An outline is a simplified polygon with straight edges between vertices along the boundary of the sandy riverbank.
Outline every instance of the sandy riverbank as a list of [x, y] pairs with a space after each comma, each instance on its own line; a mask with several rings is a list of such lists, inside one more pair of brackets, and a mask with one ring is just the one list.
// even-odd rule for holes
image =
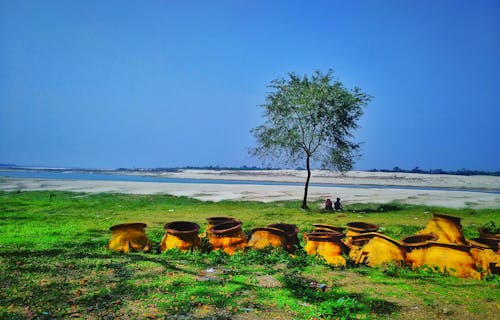
[[[136, 194], [168, 194], [191, 197], [207, 201], [218, 201], [227, 199], [265, 201], [301, 199], [303, 192], [303, 186], [252, 185], [173, 183], [106, 181], [2, 178], [0, 182], [0, 190], [8, 191], [23, 190], [60, 190], [80, 192], [112, 192]], [[394, 201], [403, 203], [418, 204], [456, 208], [464, 207], [479, 208], [500, 208], [500, 194], [481, 192], [399, 189], [329, 187], [310, 187], [309, 196], [310, 200], [341, 197], [344, 203], [385, 203]], [[431, 186], [453, 188], [500, 189], [500, 177], [477, 176], [467, 177], [459, 176], [381, 173], [361, 172], [351, 172], [344, 176], [339, 177], [337, 173], [322, 171], [314, 172], [312, 182], [336, 183], [355, 184], [414, 186]], [[305, 173], [301, 171], [290, 170], [284, 171], [227, 171], [185, 170], [180, 172], [168, 173], [159, 173], [159, 175], [180, 178], [211, 179], [229, 179], [263, 181], [280, 181], [303, 182]]]
[[[360, 185], [401, 186], [432, 187], [466, 189], [491, 189], [500, 190], [500, 177], [490, 176], [470, 176], [427, 174], [403, 173], [382, 172], [350, 171], [344, 174], [337, 172], [325, 170], [312, 170], [311, 183], [349, 184]], [[268, 181], [285, 182], [294, 182], [305, 183], [307, 172], [303, 170], [192, 170], [186, 169], [173, 172], [130, 172], [127, 174], [142, 175], [170, 178], [210, 179], [227, 180]]]

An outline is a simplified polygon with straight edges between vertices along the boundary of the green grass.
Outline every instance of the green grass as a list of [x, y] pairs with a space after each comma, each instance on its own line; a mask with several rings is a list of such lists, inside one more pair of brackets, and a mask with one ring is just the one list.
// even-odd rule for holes
[[[249, 251], [231, 256], [218, 252], [205, 253], [199, 252], [134, 253], [126, 255], [106, 251], [106, 245], [110, 234], [109, 227], [115, 224], [135, 221], [147, 223], [147, 235], [157, 246], [163, 235], [163, 225], [169, 221], [185, 220], [199, 223], [204, 231], [207, 216], [231, 216], [244, 221], [244, 231], [271, 223], [282, 222], [297, 224], [301, 232], [310, 231], [313, 223], [326, 223], [342, 226], [351, 221], [362, 221], [379, 224], [387, 235], [399, 239], [422, 229], [435, 211], [461, 217], [465, 235], [470, 238], [478, 236], [476, 228], [493, 220], [498, 226], [499, 210], [482, 210], [435, 208], [395, 204], [350, 205], [340, 214], [323, 213], [319, 210], [302, 211], [298, 200], [268, 203], [229, 201], [215, 203], [198, 201], [190, 198], [161, 195], [90, 194], [63, 192], [1, 192], [0, 200], [0, 318], [15, 319], [91, 318], [108, 319], [190, 318], [211, 319], [310, 319], [314, 318], [365, 319], [427, 319], [447, 316], [454, 319], [492, 319], [498, 314], [500, 297], [498, 276], [482, 281], [460, 279], [430, 272], [425, 269], [413, 271], [389, 266], [379, 269], [360, 267], [334, 268], [300, 251], [293, 257], [281, 250]], [[327, 290], [316, 289], [310, 282], [327, 284]], [[319, 208], [321, 200], [310, 203], [312, 208]], [[212, 267], [216, 272], [206, 273]]]

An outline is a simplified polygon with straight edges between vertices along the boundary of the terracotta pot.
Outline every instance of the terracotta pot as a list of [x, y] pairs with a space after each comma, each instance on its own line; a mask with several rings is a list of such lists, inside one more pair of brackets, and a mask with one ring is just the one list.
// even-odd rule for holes
[[114, 251], [127, 253], [130, 251], [139, 251], [144, 252], [150, 249], [151, 245], [145, 233], [145, 229], [147, 225], [143, 223], [127, 223], [123, 224], [120, 224], [110, 227], [110, 231], [112, 231], [111, 238], [107, 246], [108, 250], [114, 250]]
[[268, 227], [279, 229], [286, 233], [286, 241], [284, 247], [284, 249], [290, 252], [294, 252], [299, 246], [300, 248], [300, 242], [298, 238], [298, 234], [299, 230], [296, 225], [292, 224], [280, 223], [278, 223], [274, 224], [269, 224]]
[[320, 230], [318, 231], [314, 231], [311, 233], [304, 234], [307, 241], [304, 250], [310, 255], [318, 255], [323, 257], [327, 263], [338, 266], [346, 266], [346, 261], [342, 254], [345, 250], [345, 246], [342, 242], [341, 239], [343, 235], [341, 233], [333, 231], [324, 231]]
[[460, 222], [461, 218], [440, 214], [435, 213], [433, 218], [429, 221], [425, 228], [416, 234], [432, 234], [437, 237], [436, 242], [443, 243], [447, 243], [465, 245], [466, 243], [465, 238], [462, 231], [462, 227]]
[[232, 255], [238, 250], [243, 250], [247, 245], [246, 237], [241, 228], [242, 222], [234, 220], [228, 222], [217, 224], [210, 229], [208, 233], [209, 242], [214, 250], [218, 250], [222, 249], [228, 254]]
[[171, 249], [179, 249], [183, 251], [191, 250], [197, 248], [200, 243], [200, 239], [198, 234], [200, 227], [198, 224], [192, 222], [182, 221], [176, 221], [165, 224], [164, 228], [165, 230], [165, 234], [161, 242], [160, 246], [160, 250], [163, 251]]
[[281, 247], [285, 248], [287, 240], [287, 234], [283, 230], [275, 228], [269, 227], [261, 227], [252, 229], [248, 237], [249, 238], [247, 246], [256, 249], [263, 249], [269, 247]]

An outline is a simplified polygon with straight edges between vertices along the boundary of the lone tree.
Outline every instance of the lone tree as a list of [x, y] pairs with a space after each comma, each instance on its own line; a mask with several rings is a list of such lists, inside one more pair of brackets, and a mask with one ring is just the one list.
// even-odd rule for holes
[[352, 142], [353, 132], [358, 127], [357, 122], [363, 113], [362, 107], [370, 101], [371, 97], [356, 87], [348, 89], [339, 81], [333, 78], [333, 71], [329, 70], [326, 74], [317, 71], [311, 76], [306, 75], [302, 77], [291, 72], [287, 78], [280, 78], [272, 81], [269, 87], [273, 89], [267, 96], [264, 108], [265, 123], [251, 130], [257, 141], [257, 146], [250, 151], [251, 154], [263, 159], [267, 158], [294, 165], [298, 164], [305, 160], [307, 171], [302, 208], [307, 209], [307, 198], [309, 183], [311, 175], [311, 162], [318, 162], [322, 168], [329, 168], [344, 172], [351, 169], [355, 160], [359, 155], [359, 144]]

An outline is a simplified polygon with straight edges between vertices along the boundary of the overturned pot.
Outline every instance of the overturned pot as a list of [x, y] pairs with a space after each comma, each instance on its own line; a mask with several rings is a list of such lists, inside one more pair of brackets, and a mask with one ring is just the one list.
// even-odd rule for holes
[[111, 238], [106, 249], [111, 250], [127, 253], [131, 251], [142, 252], [147, 251], [152, 247], [145, 233], [145, 229], [147, 225], [143, 223], [123, 223], [125, 224], [120, 224], [110, 227], [110, 231], [112, 231]]
[[164, 228], [165, 230], [165, 234], [161, 242], [160, 246], [160, 250], [163, 251], [171, 249], [178, 249], [182, 251], [192, 250], [198, 247], [200, 243], [200, 239], [198, 234], [200, 227], [198, 224], [192, 222], [184, 221], [176, 221], [165, 224]]
[[[371, 237], [366, 243], [362, 245], [361, 249], [357, 252], [356, 256], [350, 255], [356, 264], [364, 264], [371, 267], [379, 267], [385, 264], [392, 263], [402, 266], [405, 262], [405, 251], [402, 244], [395, 240], [385, 235], [378, 233], [370, 233]], [[356, 243], [357, 241], [356, 237], [361, 238], [364, 240], [368, 239], [367, 234], [352, 237]]]
[[434, 213], [434, 217], [429, 221], [425, 228], [416, 234], [432, 234], [437, 237], [436, 242], [462, 245], [466, 244], [465, 238], [462, 229], [461, 222], [461, 218], [447, 215]]
[[458, 244], [434, 242], [429, 242], [428, 248], [424, 258], [424, 264], [440, 272], [446, 272], [454, 276], [465, 278], [481, 279], [481, 273], [476, 270], [476, 263], [470, 252], [472, 247]]
[[214, 225], [207, 233], [209, 242], [214, 250], [222, 250], [228, 254], [232, 255], [238, 250], [242, 250], [246, 248], [247, 244], [246, 237], [242, 230], [242, 222], [235, 220], [226, 222]]

